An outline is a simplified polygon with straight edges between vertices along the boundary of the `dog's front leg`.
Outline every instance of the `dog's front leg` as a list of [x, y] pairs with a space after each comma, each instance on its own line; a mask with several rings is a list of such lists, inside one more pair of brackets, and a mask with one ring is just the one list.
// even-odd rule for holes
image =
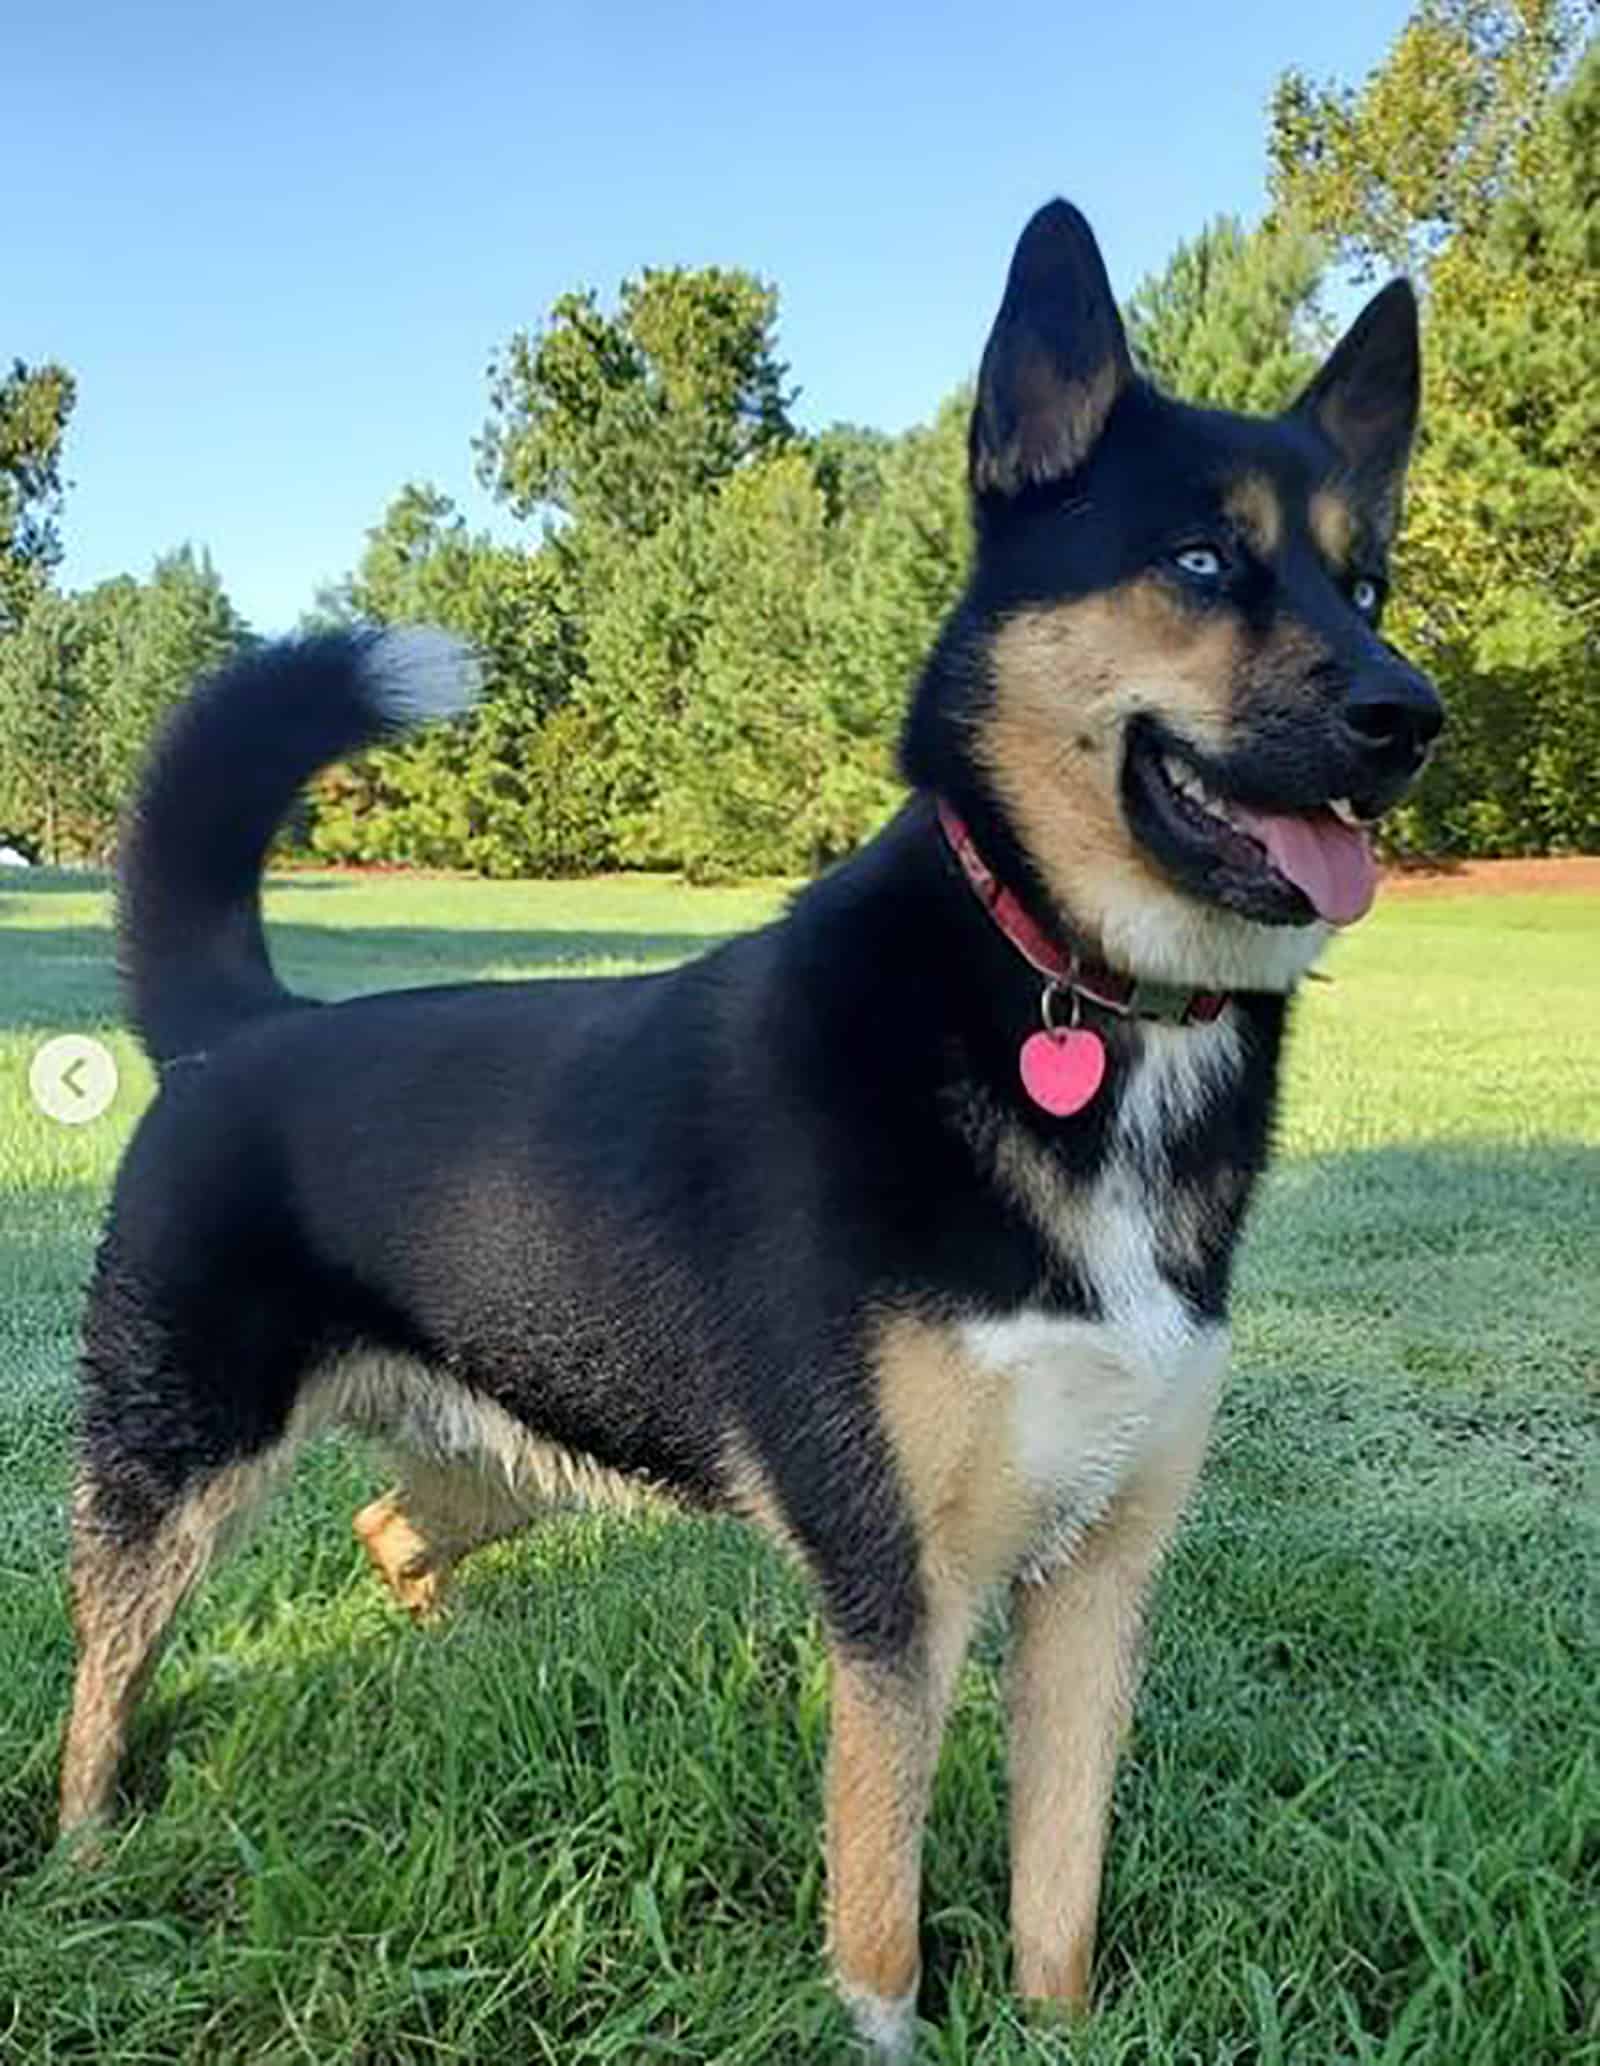
[[1116, 1764], [1136, 1693], [1145, 1598], [1199, 1469], [1212, 1414], [1214, 1386], [1196, 1395], [1162, 1445], [1152, 1449], [1110, 1510], [1063, 1568], [1046, 1579], [1019, 1583], [1014, 1590], [1009, 1684], [1013, 1943], [1016, 1989], [1024, 1997], [1080, 2010], [1088, 2003], [1107, 1824]]
[[829, 1947], [836, 1980], [861, 2036], [884, 2061], [910, 2057], [920, 1962], [918, 1942], [922, 1838], [943, 1725], [971, 1623], [970, 1603], [961, 1601], [936, 1614], [914, 1657], [886, 1663], [862, 1658], [837, 1645], [832, 1652], [832, 1706], [826, 1794]]

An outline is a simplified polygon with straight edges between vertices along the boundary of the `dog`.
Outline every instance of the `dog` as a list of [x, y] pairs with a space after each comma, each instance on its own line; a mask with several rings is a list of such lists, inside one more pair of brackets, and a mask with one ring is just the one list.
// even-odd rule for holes
[[270, 839], [314, 769], [471, 700], [472, 659], [437, 631], [344, 631], [250, 653], [190, 695], [157, 741], [128, 821], [120, 863], [119, 958], [130, 1016], [162, 1079], [121, 1166], [87, 1301], [70, 1576], [79, 1658], [61, 1776], [64, 1833], [106, 1814], [131, 1713], [165, 1627], [222, 1542], [310, 1435], [343, 1422], [394, 1445], [399, 1482], [356, 1517], [357, 1535], [398, 1600], [423, 1615], [459, 1561], [570, 1489], [645, 1486], [751, 1519], [794, 1554], [813, 1581], [831, 1664], [825, 1797], [829, 1948], [837, 1986], [877, 2056], [905, 2057], [915, 2022], [921, 1836], [945, 1713], [979, 1611], [1008, 1600], [1012, 1927], [1019, 1993], [1070, 2007], [1087, 2001], [1113, 1769], [1134, 1696], [1144, 1602], [1200, 1466], [1226, 1353], [1230, 1270], [1243, 1217], [1268, 1155], [1287, 1002], [1335, 928], [1361, 917], [1377, 885], [1368, 829], [1416, 777], [1443, 722], [1435, 691], [1378, 630], [1419, 395], [1416, 301], [1403, 280], [1377, 294], [1292, 408], [1265, 420], [1182, 404], [1138, 372], [1088, 223], [1057, 200], [1023, 232], [981, 362], [970, 429], [972, 573], [915, 686], [901, 746], [910, 799], [876, 839], [798, 894], [782, 920], [663, 974], [416, 990], [315, 1005], [279, 985], [264, 942], [258, 883]]

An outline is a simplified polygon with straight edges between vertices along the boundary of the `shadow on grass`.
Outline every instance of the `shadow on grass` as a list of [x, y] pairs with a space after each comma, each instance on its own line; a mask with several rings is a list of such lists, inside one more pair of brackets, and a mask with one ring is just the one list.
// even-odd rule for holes
[[61, 894], [84, 895], [107, 892], [111, 888], [112, 878], [105, 870], [86, 869], [81, 872], [63, 868], [38, 867], [31, 869], [0, 868], [0, 911], [11, 894], [28, 897]]
[[[488, 932], [425, 927], [324, 927], [288, 923], [270, 927], [273, 963], [290, 988], [331, 1001], [391, 989], [582, 973], [587, 966], [606, 973], [642, 972], [673, 965], [715, 947], [734, 934], [537, 929]], [[121, 1014], [110, 933], [102, 927], [58, 927], [0, 936], [0, 1029], [48, 1033], [116, 1020]]]
[[[0, 868], [0, 910], [11, 890], [21, 897], [92, 897], [111, 894], [117, 880], [109, 868]], [[428, 876], [400, 868], [390, 877], [353, 871], [348, 877], [274, 872], [267, 877], [267, 889], [274, 898], [280, 890], [340, 890], [369, 882], [447, 882], [479, 880], [473, 876]]]

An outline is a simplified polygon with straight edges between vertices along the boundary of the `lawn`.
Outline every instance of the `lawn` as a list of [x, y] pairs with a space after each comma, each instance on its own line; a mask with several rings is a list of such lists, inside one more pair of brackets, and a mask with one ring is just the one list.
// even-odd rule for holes
[[[1003, 1769], [992, 1634], [966, 1678], [942, 1770], [928, 1854], [924, 2060], [1142, 2066], [1531, 2066], [1600, 2059], [1600, 1746], [1596, 1448], [1600, 1305], [1600, 896], [1397, 896], [1340, 946], [1299, 1010], [1278, 1166], [1259, 1207], [1239, 1282], [1236, 1367], [1205, 1482], [1160, 1596], [1151, 1670], [1118, 1796], [1095, 2021], [1073, 2038], [1022, 2024], [1007, 2001]], [[99, 1205], [149, 1076], [115, 1023], [103, 892], [75, 877], [0, 882], [0, 2060], [126, 2062], [807, 2062], [849, 2056], [820, 1968], [819, 1784], [826, 1725], [824, 1666], [802, 1589], [776, 1558], [729, 1523], [574, 1515], [474, 1563], [446, 1627], [419, 1635], [379, 1596], [347, 1527], [377, 1468], [355, 1445], [327, 1444], [182, 1619], [137, 1727], [123, 1824], [99, 1873], [70, 1872], [49, 1854], [56, 1737], [71, 1667], [61, 1579], [74, 1320]], [[557, 886], [303, 875], [276, 884], [269, 910], [286, 974], [323, 995], [411, 982], [650, 965], [763, 917], [774, 896], [639, 882]], [[111, 1115], [78, 1131], [51, 1125], [26, 1102], [26, 1058], [40, 1035], [74, 1026], [108, 1034], [125, 1080]]]

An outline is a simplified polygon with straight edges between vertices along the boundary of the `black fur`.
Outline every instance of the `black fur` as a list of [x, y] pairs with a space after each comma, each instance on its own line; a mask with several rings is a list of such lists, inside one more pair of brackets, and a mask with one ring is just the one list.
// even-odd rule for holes
[[[1088, 225], [1057, 202], [1025, 232], [983, 364], [970, 442], [976, 548], [971, 576], [917, 686], [901, 749], [912, 796], [874, 842], [799, 895], [783, 920], [663, 975], [406, 991], [313, 1008], [278, 983], [263, 939], [258, 876], [275, 829], [314, 770], [388, 734], [414, 691], [387, 636], [347, 632], [255, 652], [195, 692], [161, 735], [127, 823], [118, 945], [130, 1016], [163, 1078], [121, 1167], [87, 1305], [73, 1583], [80, 1658], [63, 1765], [63, 1829], [104, 1813], [136, 1690], [162, 1628], [248, 1484], [332, 1368], [364, 1356], [378, 1393], [328, 1393], [383, 1429], [386, 1400], [438, 1399], [492, 1449], [507, 1428], [680, 1496], [774, 1520], [814, 1576], [847, 1716], [829, 1828], [835, 1962], [882, 2054], [903, 2057], [915, 1976], [914, 1860], [945, 1693], [980, 1594], [995, 1586], [1109, 1585], [1088, 1664], [1036, 1617], [1022, 1635], [1024, 1762], [1018, 1976], [1032, 1990], [1083, 1999], [1093, 1915], [1061, 1908], [1053, 1875], [1067, 1845], [1095, 1859], [1110, 1781], [1077, 1765], [1109, 1754], [1137, 1653], [1133, 1574], [1158, 1555], [1209, 1419], [1237, 1237], [1269, 1144], [1289, 985], [1317, 945], [1311, 898], [1349, 899], [1296, 852], [1349, 857], [1331, 818], [1397, 798], [1440, 724], [1433, 690], [1378, 637], [1378, 606], [1416, 408], [1415, 308], [1405, 292], [1380, 297], [1295, 408], [1269, 423], [1183, 406], [1138, 378]], [[1125, 975], [1167, 981], [1178, 958], [1195, 988], [1232, 990], [1214, 1025], [1155, 1025], [1076, 1001], [1106, 1051], [1105, 1083], [1081, 1111], [1052, 1118], [1023, 1089], [1018, 1054], [1054, 997], [980, 904], [939, 827], [939, 797], [965, 818], [989, 864], [1058, 945], [1134, 941]], [[1079, 1821], [1059, 1830], [1039, 1773], [1042, 1694], [1067, 1684], [1087, 1715], [1074, 1753]], [[376, 1500], [356, 1527], [406, 1604], [417, 1540], [403, 1506]], [[401, 1524], [394, 1565], [373, 1546]]]
[[402, 728], [373, 699], [361, 669], [376, 647], [375, 633], [355, 631], [258, 649], [192, 694], [159, 734], [123, 829], [119, 860], [118, 951], [128, 1017], [157, 1063], [208, 1043], [250, 1018], [303, 1004], [279, 984], [270, 966], [260, 920], [259, 879], [269, 844], [310, 774]]
[[[173, 1076], [144, 1120], [120, 1174], [87, 1322], [85, 1433], [91, 1472], [119, 1533], [149, 1529], [195, 1476], [277, 1440], [305, 1376], [339, 1351], [366, 1346], [415, 1354], [503, 1406], [540, 1435], [707, 1503], [722, 1496], [722, 1439], [733, 1430], [763, 1462], [825, 1588], [831, 1622], [847, 1641], [898, 1648], [912, 1636], [919, 1607], [912, 1540], [875, 1410], [861, 1320], [888, 1305], [1001, 1312], [1030, 1298], [1093, 1315], [1092, 1303], [976, 1169], [960, 1122], [979, 1091], [1084, 1177], [1096, 1168], [1137, 1030], [1111, 1024], [1112, 1082], [1080, 1122], [1064, 1126], [1031, 1107], [1016, 1081], [1016, 1047], [1038, 1017], [1038, 984], [978, 909], [919, 799], [870, 849], [802, 894], [786, 920], [663, 976], [422, 990], [267, 1016], [224, 961], [217, 993], [197, 979], [162, 1024], [186, 1042], [238, 1010], [238, 1028]], [[1180, 1147], [1185, 1172], [1262, 1166], [1281, 1005], [1250, 1003], [1259, 1051], [1242, 1099], [1217, 1107]], [[226, 786], [193, 729], [182, 749], [167, 741], [158, 766], [187, 772], [186, 794]], [[1222, 1229], [1204, 1273], [1183, 1287], [1208, 1316], [1221, 1312], [1230, 1243]], [[256, 756], [241, 697], [227, 763]], [[227, 707], [228, 677], [205, 691], [208, 708]], [[324, 641], [314, 655], [326, 679], [336, 650]], [[134, 932], [132, 979], [149, 994]]]
[[[1086, 1197], [1106, 1166], [1148, 1029], [1086, 1005], [1110, 1057], [1104, 1090], [1074, 1118], [1052, 1119], [1023, 1093], [1017, 1051], [1040, 1017], [1040, 982], [979, 906], [938, 831], [933, 796], [953, 800], [991, 861], [1043, 924], [1066, 937], [1076, 925], [974, 746], [1005, 687], [997, 642], [1015, 615], [1154, 584], [1179, 613], [1229, 613], [1247, 661], [1232, 698], [1234, 744], [1205, 768], [1232, 795], [1298, 809], [1349, 793], [1398, 794], [1437, 723], [1430, 690], [1385, 648], [1306, 528], [1307, 497], [1320, 480], [1391, 488], [1415, 415], [1392, 305], [1375, 321], [1383, 367], [1348, 347], [1296, 412], [1269, 424], [1184, 407], [1135, 377], [1087, 226], [1058, 207], [1028, 231], [986, 361], [973, 433], [977, 549], [971, 578], [918, 687], [903, 746], [912, 799], [869, 847], [800, 894], [784, 920], [664, 975], [400, 992], [310, 1010], [276, 981], [263, 939], [256, 879], [275, 827], [312, 771], [391, 730], [381, 641], [345, 633], [256, 652], [195, 693], [155, 748], [122, 858], [121, 956], [131, 1018], [166, 1077], [120, 1171], [85, 1323], [83, 1435], [88, 1526], [136, 1553], [182, 1494], [282, 1437], [308, 1378], [348, 1351], [395, 1351], [494, 1403], [535, 1435], [706, 1505], [733, 1498], [729, 1456], [753, 1457], [817, 1580], [834, 1640], [888, 1659], [908, 1653], [925, 1615], [917, 1533], [877, 1394], [873, 1333], [885, 1314], [1003, 1318], [1024, 1309], [1097, 1320], [1102, 1292], [1069, 1245], [1047, 1240], [994, 1171], [995, 1138], [1028, 1144], [1066, 1197]], [[1132, 1158], [1155, 1228], [1155, 1263], [1198, 1322], [1223, 1316], [1236, 1235], [1268, 1147], [1285, 1007], [1282, 995], [1232, 996], [1233, 1059]], [[1286, 532], [1271, 560], [1229, 533], [1225, 492], [1244, 471], [1274, 484]], [[1149, 852], [1193, 899], [1251, 909], [1228, 867], [1192, 865], [1157, 824]], [[1175, 568], [1173, 551], [1199, 534], [1225, 540], [1225, 571], [1201, 590]], [[1122, 790], [1139, 825], [1140, 740], [1167, 721], [1158, 705], [1128, 728]], [[1269, 926], [1307, 918], [1282, 883], [1252, 891]], [[1381, 573], [1382, 522], [1357, 508], [1359, 564]], [[1303, 656], [1273, 673], [1274, 638], [1293, 619]], [[1360, 462], [1333, 439], [1366, 425]], [[1064, 728], [1079, 685], [1061, 682]], [[1053, 438], [1052, 410], [1080, 434]]]

